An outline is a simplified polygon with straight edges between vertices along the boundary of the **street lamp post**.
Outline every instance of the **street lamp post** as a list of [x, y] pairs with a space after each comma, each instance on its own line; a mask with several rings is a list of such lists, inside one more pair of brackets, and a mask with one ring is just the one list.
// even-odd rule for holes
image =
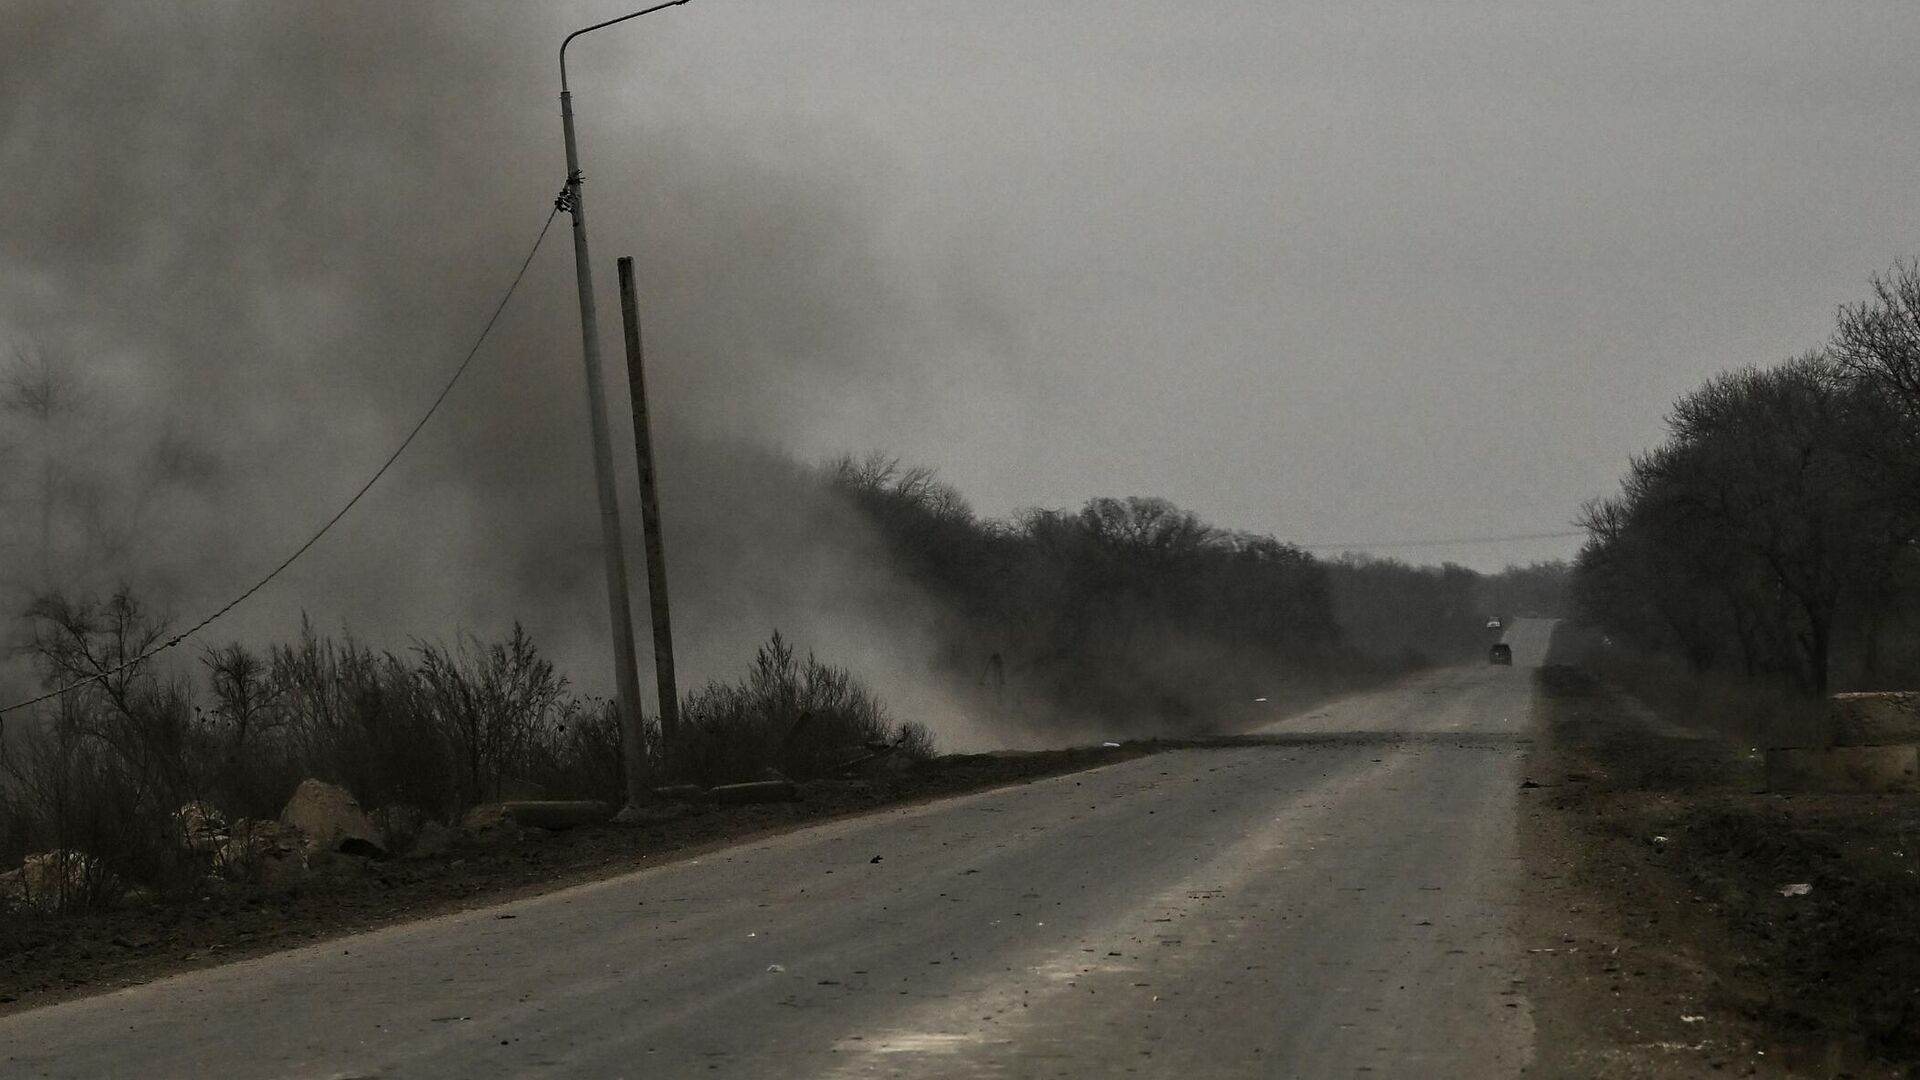
[[628, 807], [636, 806], [647, 800], [644, 785], [644, 736], [627, 573], [617, 499], [589, 253], [579, 157], [566, 68], [566, 47], [580, 35], [688, 1], [671, 1], [575, 31], [564, 39], [560, 49], [561, 102], [567, 171], [567, 207], [571, 214], [593, 452], [603, 533], [602, 541], [609, 598], [619, 708], [622, 722]]

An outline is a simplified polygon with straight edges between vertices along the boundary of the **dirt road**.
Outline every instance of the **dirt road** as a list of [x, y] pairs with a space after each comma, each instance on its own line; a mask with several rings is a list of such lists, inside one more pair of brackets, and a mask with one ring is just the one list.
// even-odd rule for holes
[[1259, 744], [1165, 753], [1087, 772], [788, 833], [687, 861], [514, 904], [401, 926], [0, 1019], [0, 1076], [942, 1076], [1495, 1076], [1515, 1074], [1529, 1058], [1533, 1026], [1508, 917], [1514, 898], [1516, 757], [1548, 624], [1520, 622], [1511, 630], [1516, 666], [1442, 670], [1269, 727]]

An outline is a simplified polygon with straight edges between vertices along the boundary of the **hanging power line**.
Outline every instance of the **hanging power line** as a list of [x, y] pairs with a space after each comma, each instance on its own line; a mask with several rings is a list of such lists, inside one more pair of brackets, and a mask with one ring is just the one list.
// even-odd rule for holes
[[1438, 547], [1570, 538], [1587, 536], [1586, 530], [1565, 530], [1561, 531], [1493, 536], [1401, 540], [1384, 542], [1301, 544], [1295, 546], [1307, 551], [1361, 551], [1375, 549], [1397, 549]]
[[562, 206], [557, 201], [506, 289], [471, 346], [424, 413], [397, 446], [357, 491], [310, 537], [270, 571], [230, 601], [191, 626], [118, 665], [27, 700], [0, 707], [0, 717], [62, 696], [84, 686], [112, 678], [191, 638], [258, 592], [298, 560], [350, 512], [406, 451], [449, 396], [454, 387], [468, 369], [517, 290]]

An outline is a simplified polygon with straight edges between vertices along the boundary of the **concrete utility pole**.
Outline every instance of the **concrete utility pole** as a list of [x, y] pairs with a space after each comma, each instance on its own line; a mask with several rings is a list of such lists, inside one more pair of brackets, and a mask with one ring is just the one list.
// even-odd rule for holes
[[630, 392], [639, 475], [639, 486], [662, 738], [669, 746], [676, 741], [678, 724], [677, 694], [663, 538], [644, 372], [633, 258], [620, 257], [617, 264]]
[[590, 423], [602, 527], [618, 695], [622, 723], [628, 806], [637, 806], [649, 798], [644, 784], [645, 746], [627, 576], [615, 484], [586, 227], [581, 173], [566, 65], [566, 48], [575, 38], [592, 31], [687, 1], [671, 1], [578, 30], [567, 36], [560, 47], [561, 101], [567, 170], [567, 208], [571, 213], [590, 416]]

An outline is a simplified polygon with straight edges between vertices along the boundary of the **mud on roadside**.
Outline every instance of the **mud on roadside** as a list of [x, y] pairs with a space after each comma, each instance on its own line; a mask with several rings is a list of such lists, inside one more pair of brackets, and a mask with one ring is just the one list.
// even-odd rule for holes
[[802, 801], [758, 805], [689, 807], [686, 816], [633, 828], [611, 825], [553, 832], [535, 829], [463, 837], [449, 853], [426, 860], [359, 861], [353, 873], [309, 879], [296, 886], [276, 889], [210, 884], [199, 897], [78, 915], [32, 916], [0, 911], [0, 1015], [385, 925], [501, 902], [661, 864], [797, 826], [1096, 767], [1164, 749], [1166, 744], [1139, 741], [1122, 746], [938, 757], [860, 785], [813, 791]]
[[1537, 1076], [1688, 1076], [1711, 1075], [1878, 1077], [1920, 1075], [1920, 800], [1899, 796], [1781, 796], [1762, 793], [1760, 760], [1755, 750], [1660, 714], [1576, 667], [1548, 666], [1537, 674], [1536, 737], [1522, 796], [1522, 844], [1529, 871], [1525, 928], [1539, 1024]]

